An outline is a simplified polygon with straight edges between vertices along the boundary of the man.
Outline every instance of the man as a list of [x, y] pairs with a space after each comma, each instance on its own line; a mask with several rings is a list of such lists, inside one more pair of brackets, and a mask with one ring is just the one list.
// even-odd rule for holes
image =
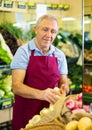
[[[18, 130], [21, 128], [23, 128], [34, 115], [39, 114], [40, 110], [44, 108], [49, 106], [49, 103], [54, 103], [58, 100], [58, 96], [55, 95], [62, 95], [59, 93], [66, 94], [69, 90], [67, 78], [67, 64], [66, 59], [64, 53], [52, 45], [53, 42], [57, 34], [58, 30], [58, 23], [56, 18], [52, 16], [48, 15], [43, 15], [45, 16], [40, 17], [37, 22], [34, 28], [35, 33], [37, 37], [34, 38], [28, 43], [24, 45], [19, 47], [15, 55], [11, 64], [12, 74], [12, 83], [13, 91], [15, 95], [15, 100], [13, 112], [13, 130]], [[55, 91], [53, 87], [58, 87], [60, 88], [60, 92]]]

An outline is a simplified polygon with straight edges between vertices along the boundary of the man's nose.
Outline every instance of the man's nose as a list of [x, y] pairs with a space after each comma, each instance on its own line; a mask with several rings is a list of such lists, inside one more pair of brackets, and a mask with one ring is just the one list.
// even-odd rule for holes
[[52, 36], [52, 35], [51, 31], [48, 31], [47, 34], [48, 37]]

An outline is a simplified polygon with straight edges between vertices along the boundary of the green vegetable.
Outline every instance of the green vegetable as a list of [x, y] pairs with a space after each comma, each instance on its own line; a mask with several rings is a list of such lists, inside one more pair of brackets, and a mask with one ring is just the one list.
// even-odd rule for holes
[[14, 95], [12, 91], [12, 84], [11, 75], [5, 75], [7, 76], [2, 76], [2, 78], [0, 78], [0, 93], [1, 91], [0, 95], [1, 93], [0, 97], [1, 99], [5, 99], [10, 98], [14, 99]]
[[1, 88], [0, 90], [0, 97], [1, 99], [4, 95], [5, 93]]
[[69, 67], [69, 71], [68, 76], [71, 80], [73, 83], [73, 84], [77, 84], [78, 85], [82, 84], [83, 81], [82, 76], [82, 72], [83, 74], [82, 70], [83, 72], [82, 66], [75, 64], [69, 64], [68, 67]]
[[11, 91], [6, 94], [8, 97], [9, 98], [14, 98], [14, 93]]
[[2, 48], [1, 41], [0, 43], [0, 59], [4, 61], [7, 65], [11, 63], [11, 59], [8, 54], [7, 51]]
[[19, 28], [12, 25], [14, 24], [7, 22], [5, 22], [1, 24], [1, 27], [3, 27], [3, 30], [1, 31], [6, 30], [14, 36], [19, 39], [22, 39], [22, 30]]
[[2, 84], [0, 85], [1, 87], [0, 88], [4, 90], [6, 92], [12, 91], [11, 90], [11, 76], [8, 75], [8, 76], [3, 79], [2, 80]]

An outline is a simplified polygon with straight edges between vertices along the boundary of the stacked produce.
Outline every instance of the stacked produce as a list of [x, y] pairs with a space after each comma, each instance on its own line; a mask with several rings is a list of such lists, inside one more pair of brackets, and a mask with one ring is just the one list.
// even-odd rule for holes
[[10, 49], [13, 55], [14, 55], [19, 46], [22, 44], [22, 30], [17, 27], [13, 26], [13, 24], [11, 23], [5, 22], [7, 23], [2, 23], [0, 26], [0, 32], [2, 35], [6, 43]]
[[3, 70], [5, 71], [0, 71], [0, 99], [4, 100], [5, 99], [12, 98], [13, 100], [14, 96], [14, 95], [12, 91], [12, 86], [11, 88], [12, 83], [11, 80], [12, 82], [11, 78], [12, 78], [9, 71], [7, 70]]
[[92, 119], [91, 119], [88, 117], [82, 117], [79, 121], [75, 120], [70, 121], [65, 127], [65, 130], [92, 130]]
[[16, 30], [15, 32], [14, 27], [10, 26], [13, 24], [7, 24], [9, 23], [0, 25], [0, 109], [4, 109], [12, 106], [12, 105], [14, 101], [14, 95], [12, 91], [12, 82], [11, 82], [12, 80], [10, 68], [10, 64], [16, 51], [19, 46], [17, 42], [17, 39], [14, 33], [17, 32], [16, 34], [18, 37], [19, 32], [18, 31], [20, 31], [15, 28], [17, 31]]
[[6, 64], [10, 64], [13, 57], [13, 56], [10, 49], [7, 45], [1, 33], [0, 34], [0, 60], [2, 60], [2, 62]]
[[8, 32], [10, 31], [8, 31], [4, 28], [0, 26], [0, 32], [2, 35], [6, 43], [10, 49], [13, 55], [14, 55], [18, 47], [17, 41], [15, 37], [10, 33]]
[[69, 87], [74, 86], [73, 88], [73, 92], [71, 88], [71, 93], [78, 93], [83, 90], [79, 87], [82, 85], [82, 77], [83, 79], [82, 73], [83, 69], [82, 71], [82, 35], [77, 33], [66, 33], [68, 34], [67, 36], [65, 31], [64, 33], [64, 30], [60, 29], [56, 37], [54, 42], [56, 47], [63, 51], [65, 54], [67, 59], [68, 67], [68, 77], [71, 81], [71, 86]]
[[92, 49], [91, 47], [88, 51], [88, 49], [84, 49], [84, 55], [85, 61], [92, 62]]
[[87, 93], [92, 94], [92, 85], [90, 84], [84, 84], [83, 87], [83, 92]]
[[70, 99], [66, 101], [66, 105], [72, 112], [73, 113], [77, 111], [85, 112], [89, 112], [89, 107], [87, 106], [85, 110], [85, 107], [82, 103], [82, 93], [81, 93], [77, 95], [75, 100], [71, 99]]
[[[36, 130], [39, 130], [40, 127], [40, 130], [41, 130], [46, 127], [44, 127], [43, 126], [46, 126], [47, 123], [47, 126], [49, 122], [49, 125], [53, 123], [51, 122], [55, 122], [55, 120], [58, 120], [59, 124], [63, 124], [63, 129], [62, 128], [61, 126], [61, 130], [90, 130], [92, 129], [92, 116], [89, 112], [89, 106], [87, 105], [82, 105], [82, 93], [79, 94], [66, 96], [66, 97], [62, 95], [63, 96], [60, 96], [58, 100], [54, 105], [50, 105], [49, 108], [45, 108], [41, 110], [39, 114], [34, 116], [33, 118], [29, 120], [28, 124], [27, 124], [24, 129], [23, 127], [21, 130], [34, 130], [36, 127]], [[55, 127], [55, 123], [52, 129], [53, 130], [54, 126]], [[41, 129], [41, 125], [42, 127], [42, 129]], [[48, 130], [50, 130], [49, 128]], [[56, 130], [58, 130], [57, 128]]]

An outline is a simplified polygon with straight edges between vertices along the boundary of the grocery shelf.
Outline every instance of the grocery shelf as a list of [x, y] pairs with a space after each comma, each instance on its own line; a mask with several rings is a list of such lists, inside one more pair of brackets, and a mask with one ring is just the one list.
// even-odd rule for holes
[[10, 65], [0, 65], [0, 69], [10, 69]]

